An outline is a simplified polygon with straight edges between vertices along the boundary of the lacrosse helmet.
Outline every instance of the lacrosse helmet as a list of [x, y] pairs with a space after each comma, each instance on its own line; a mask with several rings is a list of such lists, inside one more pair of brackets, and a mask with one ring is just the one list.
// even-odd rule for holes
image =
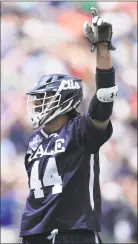
[[79, 78], [74, 77], [67, 75], [57, 74], [54, 74], [50, 75], [43, 75], [39, 81], [35, 85], [27, 94], [28, 96], [27, 102], [29, 115], [31, 119], [33, 124], [33, 128], [35, 129], [43, 125], [45, 125], [51, 121], [58, 116], [66, 113], [77, 108], [81, 102], [83, 97], [82, 84], [82, 80]]

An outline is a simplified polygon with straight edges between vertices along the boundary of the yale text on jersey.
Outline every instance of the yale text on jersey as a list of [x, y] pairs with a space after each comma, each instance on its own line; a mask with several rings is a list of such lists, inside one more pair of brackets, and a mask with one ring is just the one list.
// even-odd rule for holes
[[44, 148], [42, 144], [40, 144], [37, 150], [33, 156], [33, 153], [31, 153], [30, 157], [28, 159], [29, 163], [32, 159], [36, 159], [40, 158], [45, 155], [50, 155], [52, 156], [56, 154], [57, 153], [64, 152], [65, 150], [65, 139], [63, 138], [59, 138], [61, 139], [57, 139], [55, 142], [54, 148], [53, 149], [49, 149], [49, 147], [50, 141], [47, 145], [45, 149]]

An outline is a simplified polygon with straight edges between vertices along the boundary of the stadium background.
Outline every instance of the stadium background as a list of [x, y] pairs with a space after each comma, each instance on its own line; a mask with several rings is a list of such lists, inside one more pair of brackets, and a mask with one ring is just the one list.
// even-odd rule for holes
[[109, 18], [113, 24], [113, 42], [116, 47], [116, 51], [112, 53], [114, 66], [116, 70], [116, 82], [119, 87], [119, 95], [115, 103], [112, 118], [114, 129], [113, 137], [102, 147], [100, 156], [101, 160], [101, 188], [103, 201], [102, 208], [102, 236], [105, 243], [136, 243], [137, 235], [136, 231], [137, 217], [137, 182], [136, 178], [137, 166], [137, 75], [137, 2], [88, 2], [84, 1], [80, 2], [22, 2], [1, 2], [1, 9], [1, 107], [1, 197], [1, 243], [18, 242], [18, 237], [21, 215], [25, 202], [28, 191], [28, 184], [23, 161], [28, 139], [32, 130], [30, 123], [27, 117], [26, 102], [25, 93], [38, 79], [43, 73], [65, 73], [82, 77], [84, 81], [84, 99], [80, 109], [81, 113], [86, 110], [91, 96], [94, 92], [95, 86], [94, 78], [95, 72], [95, 54], [90, 52], [90, 47], [83, 34], [83, 24], [85, 20], [89, 20], [90, 16], [89, 12], [90, 6], [96, 7], [101, 15]]

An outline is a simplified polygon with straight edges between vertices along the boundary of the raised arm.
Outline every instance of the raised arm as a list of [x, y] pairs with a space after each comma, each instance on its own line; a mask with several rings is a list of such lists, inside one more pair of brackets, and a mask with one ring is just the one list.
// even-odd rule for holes
[[97, 68], [103, 70], [108, 70], [112, 68], [113, 67], [111, 53], [110, 55], [110, 50], [108, 48], [108, 43], [106, 42], [100, 42], [102, 43], [98, 43], [97, 46], [96, 64]]
[[118, 90], [116, 85], [115, 84], [115, 71], [113, 67], [111, 54], [110, 53], [111, 50], [115, 50], [115, 49], [112, 44], [111, 40], [112, 36], [112, 26], [109, 20], [99, 17], [97, 12], [96, 9], [92, 9], [93, 20], [91, 26], [87, 21], [84, 25], [84, 31], [85, 35], [90, 42], [92, 46], [92, 50], [93, 52], [96, 48], [96, 92], [92, 99], [91, 100], [88, 111], [92, 122], [95, 126], [99, 128], [104, 129], [107, 127], [110, 117], [112, 113], [114, 99], [117, 97]]

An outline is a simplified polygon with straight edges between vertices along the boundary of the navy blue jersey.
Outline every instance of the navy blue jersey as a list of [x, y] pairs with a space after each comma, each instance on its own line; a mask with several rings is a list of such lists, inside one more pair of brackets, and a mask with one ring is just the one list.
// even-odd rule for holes
[[101, 145], [109, 139], [112, 133], [112, 126], [110, 122], [105, 130], [98, 129], [92, 125], [91, 119], [89, 117], [87, 112], [82, 116], [78, 116], [67, 123], [58, 133], [46, 134], [42, 129], [36, 132], [30, 139], [27, 152], [25, 158], [25, 165], [28, 176], [29, 182], [30, 193], [27, 199], [26, 204], [22, 218], [20, 236], [30, 235], [50, 231], [54, 229], [64, 230], [79, 229], [91, 229], [96, 231], [100, 231], [101, 200], [99, 182], [99, 156], [98, 152]]

